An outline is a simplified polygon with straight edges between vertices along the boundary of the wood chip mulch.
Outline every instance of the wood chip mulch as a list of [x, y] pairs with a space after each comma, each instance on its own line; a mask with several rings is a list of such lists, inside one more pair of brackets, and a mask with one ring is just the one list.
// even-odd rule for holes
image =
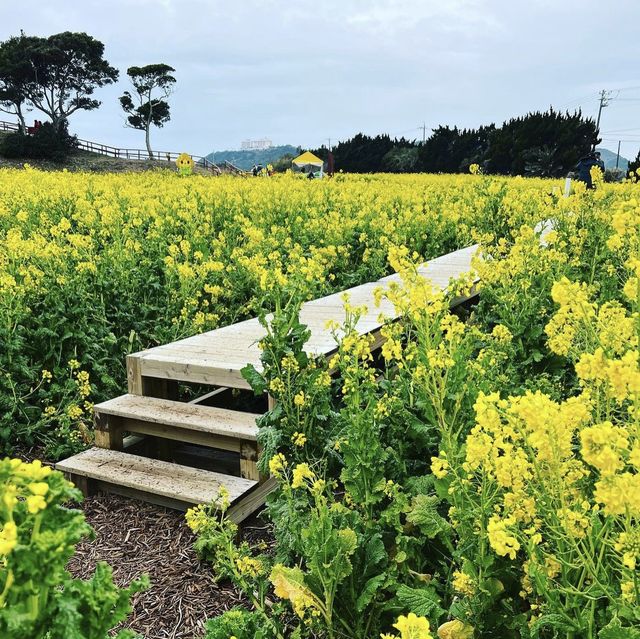
[[[122, 627], [131, 629], [146, 639], [196, 639], [203, 636], [206, 619], [217, 615], [234, 606], [245, 603], [240, 593], [228, 582], [215, 584], [210, 566], [199, 561], [193, 549], [194, 536], [185, 524], [183, 513], [113, 495], [99, 495], [86, 499], [82, 507], [88, 522], [95, 530], [95, 540], [81, 542], [68, 567], [73, 576], [85, 578], [92, 574], [98, 561], [105, 561], [113, 567], [115, 583], [121, 586], [146, 573], [151, 579], [151, 588], [135, 597], [133, 613]], [[251, 539], [268, 537], [268, 530], [260, 519], [255, 518], [245, 521], [244, 534]]]

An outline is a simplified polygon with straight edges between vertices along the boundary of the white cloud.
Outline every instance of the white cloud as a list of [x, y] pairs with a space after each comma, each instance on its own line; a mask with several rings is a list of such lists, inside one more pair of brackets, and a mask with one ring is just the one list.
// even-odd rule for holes
[[[158, 147], [192, 150], [195, 154], [238, 145], [243, 137], [253, 136], [312, 146], [357, 132], [415, 132], [424, 119], [429, 127], [444, 123], [468, 126], [497, 121], [552, 104], [584, 105], [585, 113], [594, 114], [597, 89], [640, 85], [637, 58], [637, 25], [640, 21], [640, 5], [629, 0], [617, 0], [607, 5], [595, 0], [510, 0], [327, 0], [317, 3], [273, 0], [65, 0], [0, 0], [0, 40], [23, 29], [29, 33], [46, 34], [64, 30], [86, 31], [105, 43], [107, 59], [121, 69], [121, 82], [97, 93], [104, 103], [99, 111], [75, 115], [71, 124], [81, 137], [134, 147], [143, 144], [140, 134], [123, 128], [117, 97], [126, 87], [126, 67], [161, 61], [176, 67], [177, 90], [172, 99], [172, 121], [152, 136]], [[603, 113], [603, 129], [615, 131], [637, 126], [637, 102], [618, 102]], [[639, 145], [629, 141], [622, 150], [634, 156]]]

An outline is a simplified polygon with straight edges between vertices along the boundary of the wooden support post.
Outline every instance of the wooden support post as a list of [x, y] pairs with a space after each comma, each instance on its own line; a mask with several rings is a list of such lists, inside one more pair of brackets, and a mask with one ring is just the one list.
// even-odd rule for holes
[[97, 487], [96, 482], [92, 479], [85, 476], [65, 473], [65, 477], [75, 485], [82, 493], [84, 497], [88, 497], [94, 495], [97, 491]]
[[[178, 399], [178, 381], [172, 380], [149, 377], [141, 377], [141, 395], [175, 401]], [[166, 438], [154, 438], [153, 445], [156, 457], [160, 460], [165, 461], [171, 461], [172, 457], [172, 447], [171, 442]]]
[[258, 447], [256, 442], [244, 441], [246, 442], [241, 442], [240, 453], [240, 472], [242, 478], [248, 479], [260, 482], [261, 478], [257, 468], [258, 454]]
[[171, 461], [172, 455], [171, 450], [172, 448], [171, 443], [169, 440], [162, 438], [155, 438], [155, 447], [156, 455], [159, 460], [166, 461]]
[[[241, 447], [240, 462], [241, 476], [248, 479], [252, 479], [257, 481], [262, 485], [266, 483], [270, 479], [269, 475], [261, 474], [258, 470], [257, 463], [262, 453], [261, 447], [257, 443], [251, 442], [242, 442]], [[267, 400], [268, 410], [274, 410], [277, 401], [268, 393]]]
[[146, 377], [142, 377], [142, 395], [156, 398], [167, 399], [174, 401], [178, 401], [178, 382], [174, 380]]
[[128, 393], [136, 395], [143, 395], [141, 370], [140, 369], [140, 361], [138, 357], [130, 355], [128, 355], [126, 359], [128, 382]]
[[95, 432], [95, 442], [97, 447], [120, 451], [123, 449], [123, 437], [122, 418], [115, 416], [96, 413], [94, 418]]

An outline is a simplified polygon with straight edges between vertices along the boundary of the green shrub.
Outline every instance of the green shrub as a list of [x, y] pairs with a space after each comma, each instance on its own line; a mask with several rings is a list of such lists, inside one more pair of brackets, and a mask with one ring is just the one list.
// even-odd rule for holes
[[50, 123], [45, 123], [32, 135], [25, 135], [21, 133], [8, 134], [0, 144], [0, 155], [9, 158], [45, 159], [60, 162], [65, 160], [74, 148], [76, 144], [76, 137], [69, 135], [66, 125], [57, 129]]
[[[145, 588], [149, 582], [146, 578], [134, 581], [128, 588], [120, 590], [113, 582], [111, 568], [102, 562], [89, 580], [74, 579], [65, 568], [77, 543], [92, 532], [81, 511], [68, 509], [64, 504], [77, 500], [82, 496], [62, 475], [37, 461], [30, 463], [6, 458], [0, 462], [0, 638], [7, 639], [104, 639], [111, 636], [110, 629], [126, 618], [131, 610], [130, 599], [133, 594]], [[132, 633], [125, 631], [118, 634], [118, 639], [132, 638]]]

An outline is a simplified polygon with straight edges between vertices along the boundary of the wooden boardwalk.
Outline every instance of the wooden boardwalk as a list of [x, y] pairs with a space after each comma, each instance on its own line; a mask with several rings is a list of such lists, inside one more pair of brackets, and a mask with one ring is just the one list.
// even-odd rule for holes
[[[261, 370], [259, 342], [266, 334], [258, 319], [251, 319], [175, 342], [133, 354], [128, 357], [129, 393], [142, 394], [144, 378], [174, 380], [245, 389], [251, 388], [241, 375], [240, 370], [249, 363]], [[300, 321], [309, 327], [311, 337], [306, 346], [308, 353], [317, 357], [330, 355], [336, 348], [335, 340], [326, 327], [327, 320], [333, 320], [342, 325], [345, 319], [342, 296], [347, 293], [353, 306], [365, 305], [369, 311], [358, 321], [357, 330], [361, 333], [377, 333], [381, 327], [379, 319], [381, 313], [390, 320], [396, 319], [397, 315], [393, 306], [388, 300], [383, 299], [379, 307], [374, 304], [374, 289], [387, 286], [391, 282], [400, 282], [400, 277], [396, 274], [306, 303], [301, 308]], [[418, 269], [420, 274], [430, 279], [436, 288], [445, 289], [450, 280], [470, 271], [472, 257], [478, 248], [474, 245], [431, 260]]]
[[[130, 355], [127, 359], [128, 394], [95, 406], [96, 447], [61, 462], [56, 466], [71, 477], [87, 495], [99, 489], [114, 492], [177, 508], [212, 500], [222, 484], [227, 487], [231, 500], [230, 517], [238, 523], [262, 505], [267, 494], [275, 485], [274, 480], [259, 475], [257, 468], [258, 451], [256, 419], [261, 413], [239, 411], [224, 405], [233, 393], [229, 389], [250, 389], [239, 371], [249, 363], [261, 370], [259, 342], [266, 334], [258, 319], [252, 319]], [[342, 297], [346, 291], [352, 305], [368, 307], [355, 328], [361, 333], [375, 335], [374, 349], [382, 345], [380, 314], [389, 322], [398, 318], [393, 305], [384, 298], [378, 307], [374, 301], [374, 291], [393, 282], [401, 283], [400, 276], [393, 275], [306, 303], [301, 308], [300, 320], [310, 328], [311, 336], [305, 348], [314, 357], [329, 357], [336, 349], [335, 339], [326, 326], [328, 319], [343, 325], [345, 313]], [[418, 269], [419, 274], [431, 280], [435, 288], [445, 290], [451, 280], [471, 271], [472, 258], [478, 249], [477, 244], [428, 261]], [[210, 386], [210, 392], [190, 402], [178, 402], [178, 382]], [[454, 306], [468, 298], [461, 298], [453, 301]]]

